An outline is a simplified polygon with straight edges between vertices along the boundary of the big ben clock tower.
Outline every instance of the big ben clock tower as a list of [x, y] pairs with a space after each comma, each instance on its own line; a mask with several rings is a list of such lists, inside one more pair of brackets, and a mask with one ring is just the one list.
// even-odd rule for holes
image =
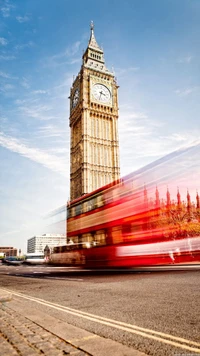
[[94, 26], [92, 21], [91, 26], [91, 33], [88, 46], [82, 57], [82, 65], [80, 71], [72, 85], [70, 93], [70, 132], [71, 136], [70, 159], [70, 199], [71, 201], [119, 178], [120, 174], [119, 159], [118, 122], [118, 104], [117, 91], [118, 87], [113, 73], [108, 70], [105, 65], [103, 50], [99, 46], [96, 41], [94, 34]]

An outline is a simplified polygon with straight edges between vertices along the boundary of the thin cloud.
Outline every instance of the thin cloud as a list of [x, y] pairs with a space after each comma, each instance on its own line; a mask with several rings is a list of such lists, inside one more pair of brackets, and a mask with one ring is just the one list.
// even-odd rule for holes
[[116, 68], [114, 69], [113, 67], [113, 71], [116, 76], [121, 78], [122, 77], [127, 74], [131, 72], [134, 72], [139, 70], [141, 68], [137, 67], [130, 67], [126, 68]]
[[200, 131], [197, 130], [189, 132], [181, 132], [170, 133], [164, 136], [162, 127], [165, 123], [150, 118], [148, 114], [143, 111], [137, 111], [129, 105], [124, 104], [120, 113], [119, 128], [120, 151], [123, 158], [123, 166], [122, 175], [127, 174], [143, 165], [148, 163], [177, 149], [194, 142], [200, 135]]
[[6, 40], [4, 37], [0, 37], [0, 45], [5, 46], [8, 44], [7, 38]]
[[64, 55], [68, 57], [74, 56], [79, 50], [81, 42], [80, 41], [76, 41], [73, 45], [69, 47], [65, 50]]
[[2, 77], [6, 79], [19, 79], [16, 77], [14, 77], [9, 74], [5, 72], [0, 71], [0, 77]]
[[19, 106], [18, 110], [19, 109], [22, 112], [24, 116], [34, 118], [40, 120], [50, 120], [55, 119], [58, 117], [49, 113], [52, 109], [52, 107], [47, 105], [41, 104], [42, 105], [37, 104], [35, 105], [31, 104], [29, 105]]
[[194, 92], [198, 90], [198, 88], [196, 87], [191, 87], [193, 88], [179, 89], [175, 90], [175, 92], [178, 96], [183, 97], [187, 96]]
[[188, 139], [188, 135], [177, 133], [175, 133], [171, 135], [172, 140], [179, 142], [187, 142]]
[[3, 5], [0, 10], [1, 10], [3, 18], [4, 16], [5, 18], [10, 16], [10, 12], [12, 8], [13, 9], [16, 7], [10, 3], [9, 0], [5, 0], [4, 4]]
[[137, 130], [131, 132], [131, 134], [129, 137], [129, 144], [124, 138], [124, 136], [121, 132], [120, 137], [121, 145], [121, 149], [129, 152], [129, 157], [127, 161], [133, 160], [130, 153], [132, 149], [132, 151], [136, 157], [141, 158], [146, 158], [150, 157], [155, 159], [160, 156], [164, 156], [172, 151], [183, 147], [187, 145], [193, 144], [195, 139], [198, 140], [200, 133], [196, 131], [186, 132], [182, 134], [177, 133], [171, 134], [164, 136], [151, 130], [151, 127], [144, 127], [142, 132], [142, 127], [138, 133]]
[[61, 160], [58, 156], [52, 155], [48, 153], [37, 148], [35, 148], [29, 147], [17, 139], [13, 137], [5, 135], [1, 132], [0, 133], [0, 145], [3, 147], [24, 157], [38, 163], [47, 168], [62, 175], [67, 176], [66, 162]]
[[29, 79], [25, 77], [23, 77], [21, 83], [22, 86], [27, 89], [31, 87], [30, 86]]
[[0, 55], [0, 60], [3, 60], [7, 61], [16, 59], [16, 57], [12, 55]]
[[190, 63], [192, 61], [193, 57], [194, 56], [189, 55], [178, 59], [177, 62], [180, 63]]
[[37, 137], [43, 137], [41, 138], [48, 137], [63, 137], [63, 127], [59, 128], [53, 125], [49, 125], [51, 124], [44, 126], [38, 128], [38, 132]]
[[143, 113], [145, 112], [140, 112], [132, 111], [131, 112], [125, 113], [120, 114], [121, 118], [122, 116], [124, 121], [125, 118], [125, 120], [140, 119], [146, 119], [148, 118], [147, 114]]
[[76, 59], [73, 59], [67, 63], [72, 64], [80, 63], [81, 62], [81, 58], [74, 58]]
[[15, 86], [11, 84], [6, 84], [0, 87], [0, 92], [4, 92], [5, 93], [15, 88]]
[[49, 92], [45, 90], [35, 90], [31, 92], [33, 93], [31, 94], [37, 94], [35, 95], [40, 94], [46, 94]]
[[17, 45], [14, 47], [16, 50], [20, 50], [25, 48], [29, 48], [34, 46], [34, 42], [32, 41], [27, 42], [29, 43], [20, 44], [22, 45]]
[[27, 22], [31, 19], [26, 15], [24, 16], [17, 16], [16, 18], [19, 23], [22, 23]]
[[[82, 41], [77, 41], [70, 46], [69, 46], [63, 51], [62, 52], [52, 56], [48, 58], [48, 65], [51, 66], [59, 66], [68, 63], [68, 64], [72, 64], [77, 63], [77, 58], [73, 59], [73, 58], [71, 59], [71, 57], [75, 56], [78, 52], [80, 48], [81, 42]], [[69, 57], [70, 59], [68, 62]]]

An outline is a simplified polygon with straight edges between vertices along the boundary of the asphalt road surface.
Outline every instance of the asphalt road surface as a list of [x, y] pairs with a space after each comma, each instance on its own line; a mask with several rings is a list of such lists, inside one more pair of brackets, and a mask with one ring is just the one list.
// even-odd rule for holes
[[161, 268], [141, 269], [125, 271], [86, 271], [75, 268], [62, 268], [43, 266], [12, 266], [0, 265], [0, 287], [15, 293], [22, 293], [18, 298], [26, 298], [33, 307], [68, 323], [104, 337], [114, 340], [152, 356], [187, 355], [200, 355], [200, 265], [195, 265], [176, 268], [170, 267], [166, 269]]

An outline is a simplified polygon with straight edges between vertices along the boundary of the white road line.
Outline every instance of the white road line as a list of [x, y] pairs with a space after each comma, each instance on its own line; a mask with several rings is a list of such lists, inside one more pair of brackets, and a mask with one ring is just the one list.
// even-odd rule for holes
[[52, 308], [64, 312], [98, 323], [125, 331], [145, 337], [151, 339], [180, 348], [200, 354], [200, 343], [189, 340], [160, 332], [153, 330], [144, 328], [118, 321], [102, 317], [92, 314], [84, 312], [74, 309], [60, 305], [55, 303], [49, 302], [39, 298], [31, 297], [27, 295], [10, 290], [5, 289], [1, 288], [2, 291], [11, 293], [17, 297], [26, 299]]

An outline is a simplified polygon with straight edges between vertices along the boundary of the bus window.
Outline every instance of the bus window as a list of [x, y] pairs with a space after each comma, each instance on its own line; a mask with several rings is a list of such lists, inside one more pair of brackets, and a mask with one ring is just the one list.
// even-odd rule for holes
[[100, 231], [96, 231], [93, 237], [93, 244], [94, 246], [98, 246], [102, 245], [101, 246], [106, 244], [106, 234], [104, 230], [98, 230]]
[[124, 242], [128, 242], [131, 238], [132, 237], [131, 224], [127, 223], [123, 225], [122, 228], [122, 233]]
[[91, 199], [86, 202], [87, 204], [87, 211], [90, 211], [94, 209], [95, 207], [95, 198], [94, 198], [92, 199]]
[[70, 237], [70, 240], [68, 237], [67, 241], [67, 245], [77, 244], [79, 241], [79, 236], [72, 236], [74, 237]]
[[75, 206], [75, 216], [82, 214], [81, 213], [81, 204], [79, 204]]
[[83, 248], [87, 248], [92, 247], [94, 238], [93, 239], [93, 234], [89, 233], [85, 233], [87, 234], [82, 234], [82, 238], [81, 236]]
[[53, 253], [59, 253], [60, 251], [61, 246], [57, 246], [53, 248]]
[[94, 208], [94, 202], [92, 198], [89, 202], [89, 210], [95, 209]]
[[83, 205], [83, 213], [87, 212], [87, 202], [84, 202]]
[[72, 207], [71, 210], [71, 217], [74, 217], [75, 215], [75, 207]]
[[123, 226], [117, 226], [113, 227], [111, 232], [112, 234], [112, 240], [114, 244], [120, 243], [123, 242], [122, 227]]
[[96, 202], [97, 207], [100, 207], [104, 205], [103, 196], [104, 195], [100, 195], [98, 196], [97, 197], [97, 204]]
[[85, 202], [86, 213], [87, 212], [91, 210], [91, 202], [89, 200]]
[[98, 207], [97, 201], [97, 197], [94, 197], [92, 200], [92, 209], [94, 209]]
[[66, 252], [67, 250], [67, 246], [65, 245], [60, 247], [60, 252]]

